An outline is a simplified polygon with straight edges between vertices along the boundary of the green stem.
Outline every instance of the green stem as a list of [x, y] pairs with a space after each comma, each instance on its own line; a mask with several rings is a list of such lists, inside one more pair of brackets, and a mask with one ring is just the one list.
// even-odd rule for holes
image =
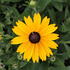
[[60, 41], [60, 43], [65, 43], [70, 44], [70, 41]]
[[33, 9], [37, 14], [38, 10], [37, 12], [36, 8], [33, 8]]

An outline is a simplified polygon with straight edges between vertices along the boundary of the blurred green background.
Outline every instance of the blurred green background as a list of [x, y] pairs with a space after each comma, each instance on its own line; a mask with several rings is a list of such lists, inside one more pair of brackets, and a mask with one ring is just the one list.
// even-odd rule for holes
[[[0, 70], [70, 70], [70, 0], [0, 0]], [[54, 54], [54, 56], [51, 56], [51, 57], [46, 60], [48, 61], [42, 62], [41, 59], [39, 63], [32, 63], [32, 61], [29, 62], [25, 61], [22, 60], [22, 56], [17, 53], [16, 52], [17, 46], [19, 45], [14, 45], [14, 46], [10, 44], [10, 40], [16, 35], [12, 32], [11, 28], [12, 30], [12, 28], [15, 24], [15, 23], [18, 19], [23, 21], [23, 17], [26, 16], [30, 15], [32, 17], [34, 13], [35, 13], [38, 12], [41, 14], [42, 18], [45, 16], [47, 16], [51, 18], [51, 22], [53, 25], [53, 23], [57, 24], [59, 28], [58, 29], [56, 32], [56, 33], [60, 34], [60, 39], [56, 41], [59, 45], [58, 49], [57, 50], [53, 50]]]

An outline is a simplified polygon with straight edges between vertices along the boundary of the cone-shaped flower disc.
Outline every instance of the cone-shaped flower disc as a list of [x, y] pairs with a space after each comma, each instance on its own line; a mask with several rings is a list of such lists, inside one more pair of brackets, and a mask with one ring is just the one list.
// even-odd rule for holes
[[59, 37], [59, 35], [55, 33], [52, 33], [57, 30], [58, 26], [57, 28], [56, 24], [49, 24], [50, 20], [50, 18], [44, 17], [42, 21], [41, 18], [41, 17], [39, 13], [35, 13], [33, 17], [33, 21], [29, 15], [27, 18], [25, 16], [24, 19], [25, 23], [19, 20], [18, 21], [17, 23], [16, 21], [16, 27], [15, 25], [13, 29], [12, 27], [13, 32], [18, 36], [16, 37], [15, 38], [11, 40], [11, 44], [20, 44], [18, 48], [17, 47], [17, 52], [20, 52], [18, 53], [23, 54], [23, 59], [29, 61], [32, 57], [32, 61], [35, 62], [39, 62], [39, 59], [43, 60], [41, 61], [46, 61], [47, 57], [50, 57], [50, 55], [53, 55], [51, 48], [53, 49], [57, 49], [58, 45], [58, 44], [53, 41], [59, 38], [58, 35]]

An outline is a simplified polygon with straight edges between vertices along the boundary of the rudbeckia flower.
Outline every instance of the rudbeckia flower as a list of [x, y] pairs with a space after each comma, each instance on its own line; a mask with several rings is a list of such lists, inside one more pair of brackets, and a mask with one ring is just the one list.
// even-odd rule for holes
[[51, 49], [57, 49], [58, 45], [54, 40], [58, 39], [59, 38], [59, 34], [54, 33], [52, 33], [58, 29], [59, 28], [55, 25], [57, 24], [49, 24], [50, 20], [51, 19], [46, 17], [48, 16], [44, 17], [41, 21], [41, 15], [39, 13], [35, 13], [33, 17], [33, 21], [30, 16], [26, 17], [24, 17], [24, 21], [26, 22], [23, 22], [19, 20], [18, 21], [17, 23], [16, 21], [16, 27], [15, 25], [12, 29], [13, 31], [17, 36], [11, 40], [11, 44], [20, 44], [19, 47], [18, 47], [16, 52], [17, 52], [23, 55], [23, 60], [25, 60], [29, 61], [31, 58], [33, 62], [39, 62], [39, 59], [43, 61], [46, 61], [47, 57], [51, 57], [49, 56], [53, 55], [53, 53]]

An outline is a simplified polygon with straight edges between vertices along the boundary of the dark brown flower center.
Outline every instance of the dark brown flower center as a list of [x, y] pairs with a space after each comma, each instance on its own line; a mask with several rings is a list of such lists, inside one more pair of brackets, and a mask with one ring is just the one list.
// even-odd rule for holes
[[32, 32], [29, 36], [29, 41], [33, 43], [38, 43], [40, 40], [40, 36], [38, 32]]

